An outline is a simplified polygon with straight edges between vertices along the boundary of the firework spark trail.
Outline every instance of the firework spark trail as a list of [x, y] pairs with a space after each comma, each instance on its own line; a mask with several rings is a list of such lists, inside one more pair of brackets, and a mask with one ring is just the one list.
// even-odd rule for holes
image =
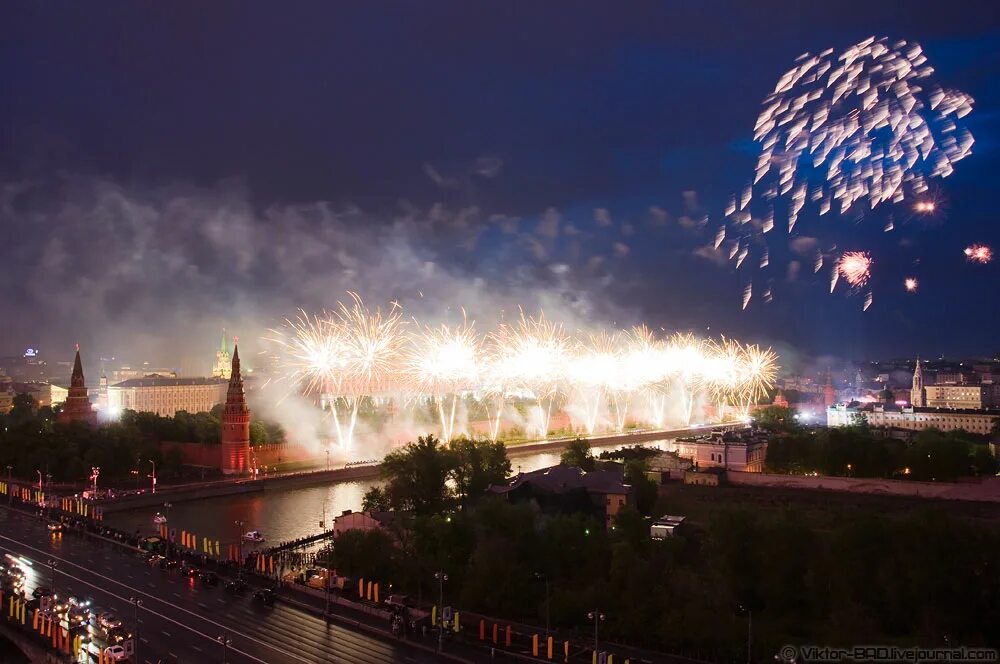
[[[962, 121], [972, 110], [974, 98], [960, 91], [943, 88], [933, 81], [933, 71], [919, 44], [871, 37], [836, 54], [832, 48], [817, 54], [801, 54], [765, 99], [754, 127], [754, 138], [760, 148], [752, 179], [739, 193], [732, 196], [725, 210], [726, 221], [716, 234], [716, 248], [726, 236], [733, 244], [728, 257], [742, 264], [749, 237], [764, 236], [774, 227], [773, 202], [761, 225], [748, 224], [756, 198], [772, 201], [779, 198], [786, 202], [789, 235], [807, 208], [822, 216], [830, 212], [844, 214], [858, 204], [871, 211], [880, 205], [915, 199], [912, 210], [921, 215], [935, 215], [937, 204], [928, 194], [930, 180], [951, 176], [956, 164], [970, 154], [975, 140]], [[837, 275], [832, 277], [831, 293], [835, 286]], [[884, 230], [893, 230], [891, 220]]]
[[982, 264], [986, 264], [992, 261], [993, 257], [992, 249], [989, 246], [981, 244], [974, 244], [964, 249], [964, 253], [969, 261]]
[[443, 439], [451, 440], [453, 436], [457, 406], [461, 394], [476, 387], [479, 383], [482, 343], [473, 326], [465, 322], [454, 328], [443, 324], [435, 328], [426, 327], [420, 332], [409, 335], [410, 344], [404, 355], [404, 370], [414, 391], [431, 395], [436, 401]]
[[916, 292], [919, 285], [919, 281], [914, 277], [909, 277], [904, 280], [904, 286], [907, 292]]
[[743, 407], [741, 412], [744, 419], [749, 417], [750, 406], [760, 401], [774, 385], [777, 374], [777, 356], [770, 348], [764, 349], [755, 344], [745, 346], [740, 354], [740, 360], [737, 366], [743, 372], [739, 381]]
[[768, 187], [768, 197], [790, 195], [789, 223], [792, 227], [804, 204], [807, 187], [816, 188], [821, 214], [835, 206], [843, 213], [864, 198], [871, 209], [886, 201], [900, 202], [908, 195], [926, 192], [928, 178], [950, 176], [956, 163], [970, 154], [974, 139], [969, 131], [955, 123], [970, 113], [974, 99], [962, 92], [944, 89], [930, 81], [933, 70], [918, 44], [871, 37], [834, 56], [832, 48], [818, 55], [803, 54], [777, 84], [755, 124], [754, 139], [762, 146], [752, 184], [761, 183], [770, 173], [777, 182]]
[[[522, 310], [517, 325], [505, 325], [492, 337], [493, 355], [493, 369], [497, 374], [497, 384], [505, 386], [501, 395], [513, 390], [533, 394], [541, 416], [540, 432], [543, 436], [547, 435], [552, 410], [564, 369], [569, 349], [569, 344], [562, 325], [548, 321], [543, 314], [536, 317], [526, 316]], [[498, 417], [502, 408], [497, 408]]]
[[859, 251], [850, 251], [843, 253], [836, 265], [837, 272], [854, 288], [858, 288], [864, 286], [869, 280], [871, 276], [871, 268], [873, 261], [871, 257], [868, 253]]
[[546, 435], [552, 410], [564, 399], [573, 398], [584, 406], [583, 429], [594, 433], [606, 408], [614, 430], [624, 430], [634, 398], [645, 397], [653, 424], [663, 426], [668, 393], [678, 394], [685, 424], [690, 423], [697, 394], [712, 394], [722, 415], [729, 404], [744, 415], [773, 382], [777, 357], [770, 351], [724, 339], [719, 343], [707, 343], [689, 334], [677, 334], [663, 340], [644, 326], [622, 331], [590, 331], [567, 335], [559, 323], [523, 314], [516, 325], [505, 324], [486, 335], [477, 334], [473, 323], [450, 326], [404, 328], [400, 309], [395, 305], [385, 313], [370, 310], [352, 293], [348, 304], [340, 304], [335, 312], [310, 315], [304, 312], [264, 338], [277, 346], [287, 389], [317, 396], [328, 405], [338, 441], [343, 451], [351, 451], [362, 399], [398, 399], [404, 403], [414, 395], [436, 400], [442, 435], [448, 440], [455, 435], [457, 401], [466, 395], [488, 405], [492, 438], [498, 438], [507, 398], [533, 399], [543, 419], [539, 433]]

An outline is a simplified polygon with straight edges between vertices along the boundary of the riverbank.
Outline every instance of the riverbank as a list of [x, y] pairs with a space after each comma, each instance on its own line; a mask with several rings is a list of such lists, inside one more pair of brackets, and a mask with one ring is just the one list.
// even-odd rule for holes
[[[268, 475], [252, 480], [244, 478], [234, 479], [221, 479], [163, 487], [156, 493], [147, 493], [122, 497], [100, 503], [106, 513], [116, 512], [162, 505], [166, 502], [175, 503], [249, 493], [256, 493], [344, 482], [373, 481], [379, 478], [380, 463], [360, 463], [335, 468], [311, 470]], [[619, 446], [628, 446], [701, 433], [719, 425], [707, 425], [682, 429], [640, 430], [618, 434], [599, 435], [586, 438], [592, 447]], [[507, 446], [508, 457], [512, 459], [560, 451], [566, 448], [577, 437], [568, 437], [558, 439], [519, 443]]]

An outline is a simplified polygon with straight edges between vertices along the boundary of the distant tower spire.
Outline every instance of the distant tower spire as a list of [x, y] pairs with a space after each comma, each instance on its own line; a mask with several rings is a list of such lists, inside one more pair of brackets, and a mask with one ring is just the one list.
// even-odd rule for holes
[[229, 380], [231, 373], [231, 359], [226, 338], [225, 329], [223, 327], [220, 346], [216, 354], [216, 359], [212, 371], [212, 376]]
[[833, 406], [836, 402], [836, 392], [833, 386], [831, 373], [829, 367], [828, 368], [826, 374], [826, 381], [823, 392], [824, 396], [824, 403], [826, 407]]
[[227, 396], [222, 416], [221, 433], [221, 469], [224, 474], [242, 474], [249, 471], [248, 461], [249, 457], [249, 434], [250, 412], [246, 403], [237, 345], [234, 345]]
[[915, 407], [924, 407], [926, 403], [921, 363], [918, 355], [912, 381], [911, 394], [911, 405]]
[[82, 421], [91, 424], [96, 424], [96, 415], [92, 407], [88, 396], [79, 348], [79, 344], [76, 344], [76, 351], [70, 386], [67, 397], [59, 414], [58, 418], [60, 422]]

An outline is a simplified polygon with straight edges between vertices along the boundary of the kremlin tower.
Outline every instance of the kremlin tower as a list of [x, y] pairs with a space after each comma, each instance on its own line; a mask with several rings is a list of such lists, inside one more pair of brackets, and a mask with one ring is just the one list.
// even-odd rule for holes
[[247, 407], [241, 374], [238, 347], [234, 345], [227, 397], [222, 416], [221, 435], [221, 469], [224, 474], [243, 474], [249, 472], [249, 439], [250, 411]]
[[231, 375], [231, 359], [226, 340], [225, 330], [223, 329], [220, 347], [216, 354], [216, 360], [213, 366], [212, 377], [219, 377], [228, 380]]
[[91, 425], [96, 424], [96, 414], [91, 405], [88, 395], [84, 377], [79, 349], [79, 345], [77, 345], [70, 386], [66, 400], [58, 416], [58, 421], [63, 422], [83, 421]]

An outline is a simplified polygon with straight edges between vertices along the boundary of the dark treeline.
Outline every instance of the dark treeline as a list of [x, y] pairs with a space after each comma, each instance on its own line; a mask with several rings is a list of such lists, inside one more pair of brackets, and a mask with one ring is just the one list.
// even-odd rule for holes
[[768, 443], [766, 467], [769, 472], [788, 473], [817, 473], [823, 475], [905, 479], [925, 481], [952, 481], [963, 477], [990, 476], [998, 474], [998, 462], [984, 437], [958, 430], [948, 432], [932, 429], [916, 432], [910, 441], [885, 436], [881, 431], [868, 427], [862, 419], [855, 426], [812, 429], [796, 427], [793, 412], [779, 407], [771, 407], [756, 415], [757, 423], [776, 432]]
[[[163, 441], [219, 443], [221, 405], [209, 412], [193, 414], [182, 411], [171, 417], [125, 410], [118, 420], [91, 427], [81, 423], [60, 423], [56, 421], [57, 410], [47, 407], [37, 408], [30, 395], [17, 395], [10, 413], [0, 416], [0, 469], [6, 477], [7, 465], [15, 477], [35, 481], [38, 470], [58, 482], [77, 482], [89, 477], [91, 467], [100, 466], [102, 482], [109, 481], [136, 480], [134, 470], [139, 469], [143, 477], [151, 471], [151, 461], [156, 463], [157, 475], [167, 478], [181, 473], [180, 451], [160, 452], [159, 443]], [[261, 421], [251, 421], [251, 444], [283, 441], [285, 436], [281, 428]]]
[[[366, 508], [406, 507], [386, 530], [346, 532], [333, 543], [329, 561], [340, 574], [392, 583], [394, 590], [435, 601], [439, 590], [433, 572], [446, 571], [445, 603], [509, 619], [545, 625], [545, 579], [549, 585], [551, 624], [561, 630], [588, 633], [587, 612], [597, 607], [608, 617], [600, 632], [607, 638], [717, 660], [744, 659], [748, 611], [753, 613], [755, 660], [769, 660], [784, 643], [998, 644], [995, 627], [1000, 616], [1000, 533], [994, 524], [967, 522], [920, 509], [903, 518], [882, 515], [873, 508], [858, 507], [821, 522], [809, 512], [770, 507], [753, 512], [723, 505], [676, 537], [661, 542], [649, 539], [650, 520], [632, 506], [619, 515], [612, 531], [582, 515], [541, 513], [530, 505], [514, 505], [485, 493], [461, 495], [447, 483], [456, 465], [454, 448], [427, 437], [396, 453], [386, 469], [384, 486], [366, 495]], [[467, 454], [464, 473], [477, 478], [476, 489], [503, 464], [496, 456], [488, 463], [470, 462]], [[655, 496], [649, 514], [675, 513], [668, 498]], [[567, 463], [592, 460], [582, 443], [563, 458]], [[688, 487], [693, 492], [712, 492], [713, 499], [724, 488]], [[466, 441], [465, 446], [489, 446]]]

